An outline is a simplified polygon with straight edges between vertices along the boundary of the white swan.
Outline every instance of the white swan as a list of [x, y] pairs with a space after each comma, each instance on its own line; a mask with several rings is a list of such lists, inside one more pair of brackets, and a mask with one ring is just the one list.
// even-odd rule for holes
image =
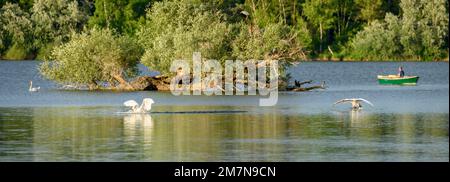
[[340, 100], [333, 104], [333, 106], [338, 105], [336, 104], [347, 103], [351, 103], [352, 105], [352, 109], [354, 110], [358, 110], [362, 108], [361, 102], [364, 102], [368, 104], [373, 107], [374, 105], [372, 103], [365, 99], [361, 98], [353, 98], [349, 99], [344, 99]]
[[128, 112], [135, 113], [145, 113], [150, 111], [151, 109], [151, 107], [154, 102], [151, 98], [145, 98], [140, 106], [139, 105], [136, 101], [132, 100], [127, 100], [129, 101], [124, 102], [124, 105], [128, 107], [131, 107], [131, 110]]
[[40, 87], [33, 88], [32, 85], [32, 81], [30, 81], [29, 90], [31, 92], [38, 92], [40, 89]]

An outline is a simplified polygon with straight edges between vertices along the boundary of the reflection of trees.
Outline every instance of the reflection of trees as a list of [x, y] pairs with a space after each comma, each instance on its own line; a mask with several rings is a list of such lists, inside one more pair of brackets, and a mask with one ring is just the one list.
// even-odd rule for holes
[[90, 109], [70, 108], [35, 108], [33, 122], [35, 132], [33, 141], [35, 150], [43, 151], [35, 154], [35, 160], [53, 161], [58, 160], [75, 160], [79, 161], [88, 160], [102, 160], [106, 159], [109, 152], [110, 139], [119, 138], [121, 133], [115, 129], [123, 127], [120, 119], [107, 115], [97, 115], [89, 116]]
[[[155, 124], [154, 147], [152, 151], [156, 152], [153, 157], [163, 160], [169, 158], [179, 161], [190, 161], [207, 160], [211, 161], [222, 160], [224, 156], [230, 156], [243, 154], [248, 156], [248, 153], [242, 153], [248, 151], [274, 153], [281, 152], [279, 147], [274, 147], [272, 140], [279, 139], [286, 135], [284, 132], [286, 126], [280, 124], [273, 115], [265, 115], [256, 117], [251, 115], [241, 114], [173, 114], [169, 115], [160, 115]], [[253, 160], [246, 158], [242, 158], [242, 160]]]
[[[116, 160], [135, 161], [139, 160], [164, 161], [220, 161], [224, 160], [261, 161], [347, 160], [384, 160], [383, 156], [395, 157], [395, 160], [413, 160], [420, 154], [442, 156], [442, 151], [433, 150], [427, 151], [421, 144], [428, 144], [435, 138], [442, 142], [448, 137], [448, 114], [391, 114], [361, 113], [285, 115], [276, 111], [258, 115], [253, 113], [213, 114], [209, 113], [155, 113], [150, 116], [137, 114], [125, 115], [101, 114], [94, 110], [79, 108], [33, 108], [32, 122], [19, 123], [15, 126], [3, 126], [5, 122], [0, 125], [2, 140], [27, 140], [11, 133], [14, 128], [28, 128], [24, 125], [33, 125], [21, 135], [32, 137], [35, 160]], [[177, 111], [214, 110], [214, 107], [169, 107], [162, 110]], [[225, 110], [229, 108], [220, 107], [216, 110]]]
[[[32, 146], [32, 142], [28, 142], [33, 138], [33, 127], [31, 123], [32, 117], [28, 114], [32, 110], [24, 108], [16, 109], [12, 109], [0, 108], [0, 161], [28, 161], [32, 160], [32, 155], [33, 151], [31, 150]], [[16, 150], [21, 149], [22, 151]]]
[[448, 137], [448, 118], [440, 114], [372, 114], [359, 112], [357, 113], [351, 112], [348, 117], [340, 116], [339, 119], [344, 122], [349, 122], [350, 124], [346, 126], [344, 130], [348, 132], [346, 136], [353, 142], [355, 146], [361, 146], [351, 149], [357, 161], [359, 155], [364, 160], [386, 160], [382, 158], [375, 158], [373, 157], [387, 156], [395, 154], [397, 156], [392, 160], [409, 161], [417, 159], [417, 154], [424, 153], [431, 154], [423, 148], [418, 148], [415, 146], [428, 143], [422, 139], [430, 137]]

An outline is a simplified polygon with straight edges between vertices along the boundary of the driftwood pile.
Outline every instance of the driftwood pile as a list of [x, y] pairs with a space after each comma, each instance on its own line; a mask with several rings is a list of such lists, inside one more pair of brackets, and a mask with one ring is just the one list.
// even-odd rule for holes
[[148, 76], [141, 76], [129, 83], [119, 85], [118, 88], [120, 90], [124, 90], [145, 91], [170, 91], [170, 81], [169, 77], [165, 76], [156, 76], [152, 77]]
[[312, 86], [308, 87], [303, 87], [303, 85], [308, 84], [312, 84], [313, 81], [311, 80], [306, 81], [302, 82], [295, 80], [295, 85], [292, 87], [287, 87], [287, 91], [299, 92], [312, 91], [310, 90], [321, 89], [326, 89], [325, 82], [324, 83], [323, 81], [321, 85]]
[[[122, 84], [118, 86], [119, 91], [120, 90], [151, 91], [170, 91], [170, 86], [171, 78], [167, 76], [155, 76], [151, 77], [149, 76], [141, 76], [126, 85]], [[323, 81], [321, 85], [316, 85], [305, 87], [305, 85], [314, 83], [312, 82], [314, 81], [310, 80], [302, 82], [295, 80], [295, 84], [292, 86], [287, 86], [279, 87], [280, 92], [281, 91], [302, 92], [309, 91], [317, 89], [326, 89], [325, 82], [324, 83]], [[286, 85], [288, 84], [282, 83], [279, 84], [282, 85]]]

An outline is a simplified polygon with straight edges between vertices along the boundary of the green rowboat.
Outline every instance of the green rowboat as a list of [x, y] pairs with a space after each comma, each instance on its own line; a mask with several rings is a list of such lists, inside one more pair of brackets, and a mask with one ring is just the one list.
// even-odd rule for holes
[[382, 75], [378, 75], [378, 78], [379, 84], [386, 85], [416, 85], [419, 79], [419, 77], [417, 76], [408, 76], [400, 77], [396, 75], [386, 75], [388, 76]]

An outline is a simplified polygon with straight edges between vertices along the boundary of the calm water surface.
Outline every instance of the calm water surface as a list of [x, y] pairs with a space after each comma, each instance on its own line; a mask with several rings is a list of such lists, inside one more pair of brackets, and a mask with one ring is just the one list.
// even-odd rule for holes
[[[111, 92], [69, 91], [59, 90], [57, 85], [41, 78], [36, 68], [39, 63], [34, 61], [17, 62], [7, 61], [0, 61], [0, 161], [445, 161], [449, 162], [449, 63], [417, 63], [413, 62], [393, 63], [380, 62], [322, 63], [303, 63], [290, 69], [293, 78], [300, 80], [315, 80], [317, 84], [325, 80], [329, 88], [325, 90], [302, 93], [279, 93], [279, 103], [273, 107], [257, 107], [259, 97], [240, 96], [190, 97], [174, 97], [170, 93], [152, 92]], [[375, 77], [379, 74], [395, 74], [399, 65], [404, 66], [407, 74], [417, 75], [421, 77], [418, 86], [379, 86]], [[122, 107], [122, 103], [130, 98], [140, 101], [145, 97], [152, 97], [156, 102], [152, 113], [145, 115], [120, 114], [127, 109]], [[375, 103], [375, 108], [368, 107], [358, 112], [350, 112], [348, 106], [331, 107], [336, 100], [349, 97], [363, 97]], [[35, 85], [42, 87], [39, 93], [28, 93], [28, 80], [33, 80]], [[143, 74], [152, 74], [143, 68]]]

